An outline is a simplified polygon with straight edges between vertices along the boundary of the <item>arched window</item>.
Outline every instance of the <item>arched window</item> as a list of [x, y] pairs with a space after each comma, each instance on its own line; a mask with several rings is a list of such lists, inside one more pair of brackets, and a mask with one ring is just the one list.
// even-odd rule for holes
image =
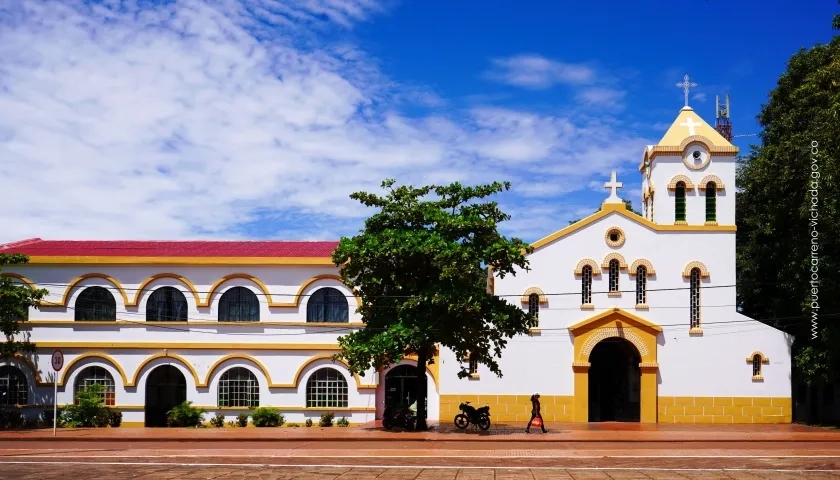
[[306, 406], [312, 408], [344, 408], [348, 407], [348, 385], [343, 375], [334, 368], [321, 368], [313, 373], [309, 378], [307, 382]]
[[218, 407], [236, 407], [253, 408], [259, 406], [259, 383], [255, 375], [248, 369], [241, 367], [236, 367], [226, 370], [221, 376], [218, 387]]
[[[75, 389], [76, 394], [84, 390], [91, 385], [98, 384], [104, 386], [103, 398], [106, 405], [111, 406], [115, 405], [115, 383], [113, 377], [105, 368], [98, 366], [91, 366], [82, 370], [78, 375], [75, 382]], [[80, 402], [76, 396], [75, 403], [77, 404]]]
[[761, 377], [762, 375], [761, 369], [762, 359], [759, 354], [755, 354], [752, 359], [753, 373], [753, 377]]
[[228, 289], [222, 296], [219, 303], [218, 321], [223, 322], [260, 322], [260, 304], [255, 293], [248, 288], [239, 286]]
[[320, 323], [349, 323], [349, 310], [347, 298], [338, 289], [328, 287], [316, 290], [312, 295], [307, 303], [307, 322]]
[[676, 184], [675, 193], [675, 221], [680, 222], [686, 222], [686, 184], [681, 181]]
[[179, 290], [173, 287], [163, 287], [154, 291], [147, 302], [146, 309], [146, 322], [186, 322], [188, 309], [186, 299], [183, 293]]
[[693, 268], [690, 273], [690, 328], [700, 328], [700, 275], [701, 273], [699, 268]]
[[582, 272], [582, 299], [581, 303], [584, 305], [592, 304], [592, 267], [589, 265], [585, 265], [587, 266], [582, 267], [581, 274]]
[[79, 294], [74, 307], [76, 321], [116, 321], [116, 302], [111, 292], [107, 288], [96, 286], [86, 288]]
[[636, 268], [636, 305], [642, 305], [646, 304], [646, 279], [647, 271], [645, 266], [641, 265]]
[[539, 318], [540, 301], [539, 294], [533, 293], [528, 296], [529, 304], [529, 312], [533, 317]]
[[470, 354], [469, 357], [469, 374], [472, 376], [477, 376], [478, 374], [478, 369], [479, 363], [477, 358], [472, 354]]
[[22, 371], [14, 366], [6, 365], [0, 367], [0, 406], [28, 405], [28, 384]]
[[706, 186], [706, 222], [716, 222], [716, 184], [713, 182], [708, 182]]
[[620, 265], [619, 260], [615, 259], [611, 259], [609, 263], [609, 293], [619, 293], [619, 269]]

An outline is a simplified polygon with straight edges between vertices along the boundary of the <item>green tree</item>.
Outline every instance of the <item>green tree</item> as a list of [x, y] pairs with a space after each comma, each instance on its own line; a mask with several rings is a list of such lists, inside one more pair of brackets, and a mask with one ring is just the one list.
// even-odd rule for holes
[[[20, 332], [20, 322], [28, 318], [28, 307], [38, 308], [40, 300], [44, 298], [48, 293], [46, 289], [32, 289], [26, 285], [18, 285], [9, 277], [0, 277], [0, 328], [5, 337], [5, 341], [0, 348], [0, 358], [8, 358], [20, 353], [34, 353], [35, 345], [26, 338], [17, 338]], [[17, 265], [28, 263], [29, 259], [25, 254], [0, 254], [0, 272], [4, 266]]]
[[836, 36], [829, 44], [801, 50], [792, 57], [759, 115], [761, 145], [752, 147], [750, 154], [739, 160], [737, 176], [737, 220], [738, 304], [742, 313], [757, 319], [786, 319], [767, 322], [796, 336], [793, 349], [795, 374], [810, 382], [840, 382], [840, 323], [831, 316], [816, 319], [816, 336], [812, 332], [812, 313], [834, 314], [840, 311], [840, 208], [839, 200], [840, 158], [840, 36]]
[[[627, 211], [634, 213], [642, 217], [642, 213], [634, 210], [632, 206], [632, 200], [622, 199], [625, 204]], [[569, 221], [569, 225], [576, 223], [583, 219], [575, 219], [577, 220]], [[602, 210], [602, 207], [600, 207], [596, 210], [595, 214], [596, 213]]]
[[[529, 268], [526, 256], [533, 249], [521, 240], [504, 238], [497, 230], [498, 225], [511, 217], [499, 209], [496, 202], [480, 202], [494, 194], [509, 190], [510, 183], [466, 187], [456, 183], [448, 186], [394, 187], [395, 180], [386, 180], [381, 186], [388, 191], [384, 197], [362, 192], [352, 194], [350, 198], [380, 210], [365, 221], [365, 229], [353, 238], [342, 238], [332, 257], [335, 264], [340, 267], [343, 281], [360, 296], [362, 305], [358, 308], [366, 327], [338, 339], [343, 352], [335, 356], [347, 361], [353, 372], [362, 375], [367, 369], [384, 367], [410, 355], [417, 355], [417, 430], [426, 430], [426, 369], [440, 345], [452, 350], [458, 358], [470, 357], [501, 377], [502, 373], [497, 361], [510, 338], [525, 333], [536, 324], [536, 319], [517, 306], [487, 292], [487, 266], [492, 267], [494, 275], [501, 278]], [[469, 375], [468, 361], [458, 374], [461, 379]]]

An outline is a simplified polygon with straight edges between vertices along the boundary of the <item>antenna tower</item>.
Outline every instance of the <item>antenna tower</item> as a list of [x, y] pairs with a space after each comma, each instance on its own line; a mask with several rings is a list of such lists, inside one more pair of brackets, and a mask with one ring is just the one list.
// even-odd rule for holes
[[732, 126], [730, 120], [730, 95], [726, 93], [725, 102], [722, 106], [721, 104], [720, 97], [716, 95], [716, 129], [727, 141], [731, 142], [733, 137], [732, 132]]

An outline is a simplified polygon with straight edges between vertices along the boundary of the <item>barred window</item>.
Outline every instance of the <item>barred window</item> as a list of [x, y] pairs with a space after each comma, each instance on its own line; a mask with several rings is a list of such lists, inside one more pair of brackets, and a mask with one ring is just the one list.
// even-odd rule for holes
[[638, 266], [636, 270], [636, 304], [643, 305], [641, 304], [646, 304], [646, 266]]
[[116, 321], [116, 302], [111, 292], [107, 288], [96, 286], [92, 286], [84, 289], [76, 300], [74, 308], [76, 321]]
[[716, 222], [716, 184], [713, 182], [708, 182], [706, 186], [706, 222]]
[[259, 406], [259, 383], [255, 375], [248, 369], [241, 367], [234, 367], [224, 372], [220, 379], [218, 387], [218, 407], [242, 407], [253, 408]]
[[592, 266], [587, 265], [582, 268], [582, 304], [592, 304]]
[[219, 303], [218, 321], [223, 322], [260, 322], [260, 304], [255, 293], [248, 288], [239, 286], [228, 289], [222, 296]]
[[[75, 390], [76, 394], [83, 391], [91, 385], [98, 384], [104, 386], [103, 399], [106, 405], [111, 406], [115, 405], [115, 383], [113, 377], [105, 368], [98, 366], [90, 366], [81, 371], [78, 375], [75, 382]], [[74, 402], [78, 405], [79, 401], [77, 397]]]
[[690, 273], [690, 328], [699, 328], [700, 324], [700, 268], [693, 268]]
[[14, 366], [5, 365], [0, 367], [0, 406], [28, 405], [28, 384], [22, 371]]
[[472, 375], [477, 375], [478, 373], [478, 368], [479, 364], [477, 359], [473, 354], [469, 354], [469, 373]]
[[162, 287], [153, 292], [147, 302], [146, 307], [146, 322], [187, 322], [187, 302], [183, 293], [179, 290], [173, 287]]
[[533, 317], [539, 318], [540, 302], [539, 294], [534, 293], [529, 295], [529, 312]]
[[686, 219], [686, 184], [683, 182], [677, 182], [675, 190], [675, 220], [684, 222]]
[[349, 323], [349, 310], [347, 298], [343, 293], [334, 288], [327, 287], [316, 290], [312, 295], [307, 304], [307, 322], [318, 323]]
[[609, 292], [619, 292], [619, 262], [616, 258], [609, 261]]
[[755, 355], [754, 355], [752, 360], [753, 370], [753, 375], [754, 377], [761, 376], [761, 356], [757, 354]]
[[333, 368], [321, 368], [313, 373], [310, 377], [307, 383], [307, 389], [306, 406], [318, 408], [344, 408], [348, 407], [348, 386], [344, 377], [340, 372]]

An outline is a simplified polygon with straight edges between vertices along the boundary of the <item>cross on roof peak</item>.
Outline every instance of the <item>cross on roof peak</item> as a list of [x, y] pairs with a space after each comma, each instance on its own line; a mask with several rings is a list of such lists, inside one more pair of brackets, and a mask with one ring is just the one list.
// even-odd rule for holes
[[604, 203], [623, 203], [622, 199], [617, 196], [617, 189], [623, 188], [623, 183], [617, 181], [617, 176], [615, 171], [611, 171], [611, 181], [604, 184], [604, 188], [612, 190], [610, 196], [606, 199]]

